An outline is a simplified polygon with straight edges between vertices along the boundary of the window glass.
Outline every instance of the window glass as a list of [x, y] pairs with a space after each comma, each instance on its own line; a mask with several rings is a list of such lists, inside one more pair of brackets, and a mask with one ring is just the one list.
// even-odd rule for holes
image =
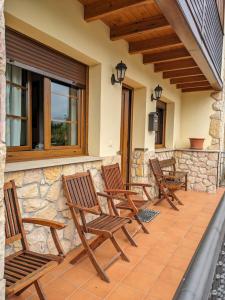
[[7, 85], [6, 88], [6, 142], [7, 146], [26, 146], [28, 141], [27, 140], [27, 122], [28, 118], [27, 113], [28, 89], [27, 86], [28, 80], [27, 71], [15, 66], [7, 65], [6, 72]]
[[26, 146], [27, 144], [27, 121], [25, 120], [11, 118], [7, 118], [6, 121], [6, 142], [7, 146]]
[[77, 145], [78, 143], [78, 97], [79, 93], [77, 89], [67, 86], [63, 84], [52, 82], [51, 85], [51, 146], [62, 146]]
[[159, 146], [164, 147], [165, 145], [165, 128], [166, 110], [166, 103], [163, 102], [158, 100], [156, 106], [156, 111], [158, 115], [158, 129], [159, 130], [155, 131], [155, 144]]

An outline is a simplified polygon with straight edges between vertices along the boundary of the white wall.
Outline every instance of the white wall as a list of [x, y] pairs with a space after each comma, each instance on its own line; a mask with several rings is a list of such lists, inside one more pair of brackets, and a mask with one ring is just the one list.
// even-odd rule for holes
[[127, 43], [123, 41], [111, 42], [109, 35], [109, 28], [100, 21], [96, 21], [91, 23], [86, 23], [83, 18], [83, 7], [78, 1], [74, 0], [55, 1], [53, 0], [6, 0], [5, 8], [7, 25], [60, 51], [91, 66], [100, 65], [90, 69], [90, 88], [89, 131], [89, 150], [90, 154], [106, 156], [115, 155], [119, 149], [120, 139], [121, 97], [121, 87], [118, 85], [112, 86], [110, 81], [112, 72], [115, 71], [116, 64], [122, 59], [126, 64], [128, 68], [126, 81], [130, 83], [134, 88], [143, 90], [135, 90], [135, 105], [134, 119], [135, 123], [134, 128], [133, 147], [140, 147], [154, 149], [154, 134], [148, 132], [147, 119], [148, 112], [155, 111], [155, 102], [150, 102], [150, 94], [158, 83], [163, 87], [163, 94], [165, 98], [175, 103], [174, 118], [175, 116], [174, 144], [179, 140], [180, 128], [180, 109], [181, 93], [174, 86], [170, 85], [168, 80], [163, 80], [160, 73], [154, 73], [151, 65], [147, 66], [143, 65], [141, 55], [129, 55]]
[[211, 91], [204, 91], [206, 92], [184, 93], [182, 97], [181, 122], [181, 130], [180, 139], [178, 145], [180, 147], [185, 148], [189, 147], [189, 138], [205, 138], [204, 147], [205, 148], [209, 147], [211, 142], [211, 138], [209, 135], [210, 116], [213, 112], [212, 105], [214, 100], [210, 97]]

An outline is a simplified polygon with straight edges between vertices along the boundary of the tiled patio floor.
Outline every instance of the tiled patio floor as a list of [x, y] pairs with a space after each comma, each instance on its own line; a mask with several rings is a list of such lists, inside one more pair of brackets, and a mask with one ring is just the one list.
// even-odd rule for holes
[[[119, 242], [124, 248], [131, 261], [130, 263], [119, 260], [110, 267], [107, 272], [111, 280], [110, 284], [103, 282], [97, 275], [87, 258], [74, 266], [70, 265], [69, 261], [74, 255], [77, 250], [71, 252], [60, 266], [41, 280], [44, 289], [49, 300], [60, 300], [64, 299], [73, 300], [98, 300], [102, 299], [115, 300], [171, 300], [188, 265], [203, 234], [222, 196], [224, 189], [218, 189], [216, 194], [199, 193], [190, 191], [186, 192], [180, 191], [179, 195], [185, 205], [179, 207], [181, 211], [177, 212], [169, 208], [165, 201], [153, 208], [160, 211], [160, 215], [152, 222], [147, 225], [150, 231], [150, 236], [140, 232], [135, 236], [138, 243], [138, 248], [132, 247], [127, 241], [122, 234], [119, 234]], [[114, 252], [112, 245], [107, 242], [100, 247], [96, 252], [97, 256], [104, 265], [107, 260]], [[38, 299], [33, 287], [31, 287], [19, 297], [12, 297], [10, 300], [18, 299], [34, 300]], [[130, 225], [130, 231], [134, 230], [134, 225]]]

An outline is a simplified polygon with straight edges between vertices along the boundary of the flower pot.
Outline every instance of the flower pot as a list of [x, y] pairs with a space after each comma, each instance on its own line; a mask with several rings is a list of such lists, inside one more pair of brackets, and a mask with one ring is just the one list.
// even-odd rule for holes
[[190, 140], [190, 148], [192, 149], [203, 150], [203, 148], [204, 140], [206, 139], [202, 138], [189, 138]]

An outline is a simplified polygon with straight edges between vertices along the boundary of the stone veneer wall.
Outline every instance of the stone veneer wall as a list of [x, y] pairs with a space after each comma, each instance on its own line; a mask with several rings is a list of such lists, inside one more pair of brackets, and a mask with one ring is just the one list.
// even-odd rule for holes
[[224, 119], [225, 99], [225, 90], [221, 91], [223, 92], [212, 92], [211, 97], [214, 101], [212, 105], [212, 108], [213, 112], [210, 116], [210, 120], [209, 135], [211, 136], [212, 140], [211, 139], [211, 144], [208, 148], [208, 149], [213, 150], [217, 150], [224, 151]]
[[[56, 220], [66, 224], [66, 228], [58, 232], [61, 243], [66, 253], [81, 243], [78, 235], [76, 232], [70, 212], [66, 203], [62, 187], [62, 174], [67, 175], [71, 175], [75, 173], [90, 170], [96, 187], [97, 191], [102, 191], [104, 188], [100, 172], [101, 166], [103, 164], [109, 164], [117, 162], [120, 162], [120, 156], [113, 157], [108, 157], [101, 160], [90, 162], [76, 163], [51, 167], [13, 172], [5, 172], [5, 182], [14, 179], [16, 184], [18, 197], [22, 215], [24, 217], [38, 217], [52, 220]], [[25, 229], [30, 249], [42, 253], [56, 253], [56, 251], [50, 232], [48, 228], [31, 224], [25, 224]], [[6, 256], [22, 248], [19, 240], [12, 245], [6, 247]], [[103, 209], [107, 210], [107, 201], [102, 199], [101, 202]], [[91, 219], [93, 215], [91, 216], [87, 216], [87, 218]]]
[[4, 0], [0, 0], [0, 300], [5, 299], [5, 280], [3, 279], [4, 273], [4, 267], [5, 245], [5, 237], [4, 218], [3, 195], [4, 174], [5, 164], [5, 106], [5, 24], [3, 12], [4, 4]]
[[183, 171], [188, 171], [188, 189], [205, 192], [210, 192], [215, 193], [218, 183], [220, 155], [220, 152], [206, 151], [179, 150], [175, 150], [175, 156], [177, 163], [177, 169]]
[[137, 149], [133, 152], [132, 156], [131, 173], [131, 178], [132, 182], [149, 182], [154, 186], [150, 189], [150, 193], [153, 198], [158, 196], [158, 192], [153, 175], [150, 170], [149, 163], [149, 159], [157, 157], [161, 160], [169, 158], [173, 156], [176, 158], [177, 164], [177, 170], [184, 171], [188, 172], [188, 189], [198, 191], [211, 192], [215, 192], [218, 183], [219, 169], [220, 155], [218, 151], [203, 151], [181, 150], [164, 150], [156, 151], [155, 153], [150, 151]]

